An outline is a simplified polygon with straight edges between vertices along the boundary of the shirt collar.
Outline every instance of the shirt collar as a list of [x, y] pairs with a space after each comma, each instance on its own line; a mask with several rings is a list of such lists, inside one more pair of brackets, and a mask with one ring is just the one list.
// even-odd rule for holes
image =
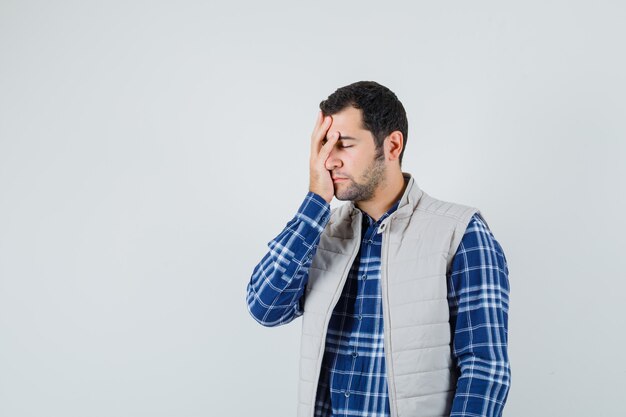
[[357, 208], [357, 209], [361, 211], [363, 220], [363, 224], [366, 225], [379, 224], [392, 214], [392, 213], [396, 211], [400, 203], [402, 197], [400, 197], [389, 210], [382, 215], [376, 222], [365, 212]]

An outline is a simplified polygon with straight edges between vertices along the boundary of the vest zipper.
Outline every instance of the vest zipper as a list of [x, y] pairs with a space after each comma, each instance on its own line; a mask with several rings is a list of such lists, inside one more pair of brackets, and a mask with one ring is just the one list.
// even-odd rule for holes
[[390, 325], [389, 299], [388, 294], [388, 254], [389, 248], [388, 239], [392, 218], [390, 217], [383, 233], [381, 259], [381, 281], [382, 297], [384, 336], [384, 344], [388, 391], [391, 417], [397, 417], [396, 395], [393, 365], [391, 354]]
[[356, 230], [356, 243], [353, 252], [341, 279], [333, 300], [329, 309], [325, 320], [324, 329], [322, 336], [321, 350], [318, 356], [317, 371], [317, 378], [315, 383], [313, 386], [315, 391], [313, 395], [313, 399], [310, 416], [313, 417], [315, 413], [315, 409], [317, 400], [317, 392], [319, 381], [321, 374], [321, 367], [325, 351], [326, 337], [330, 320], [335, 307], [338, 302], [353, 263], [360, 248], [361, 242], [361, 221], [362, 221], [360, 213], [357, 216], [358, 218]]

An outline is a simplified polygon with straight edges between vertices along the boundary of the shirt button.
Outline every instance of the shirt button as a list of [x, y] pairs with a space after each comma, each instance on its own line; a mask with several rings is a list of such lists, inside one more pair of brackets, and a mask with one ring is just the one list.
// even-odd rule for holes
[[363, 316], [359, 314], [357, 317], [359, 321], [362, 320]]
[[345, 391], [344, 395], [346, 396], [344, 397], [349, 397], [350, 395], [350, 391]]
[[367, 275], [365, 274], [364, 275], [363, 274], [361, 278], [363, 279], [361, 280], [366, 280], [367, 279]]
[[357, 358], [358, 357], [358, 353], [355, 351], [356, 352], [352, 352], [352, 356], [353, 358]]

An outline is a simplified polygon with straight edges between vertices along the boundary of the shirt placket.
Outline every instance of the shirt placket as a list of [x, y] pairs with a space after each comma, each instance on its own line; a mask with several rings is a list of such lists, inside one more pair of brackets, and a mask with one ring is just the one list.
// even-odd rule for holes
[[[348, 405], [349, 399], [354, 393], [354, 386], [355, 370], [358, 358], [361, 354], [359, 351], [360, 336], [364, 320], [366, 320], [365, 315], [373, 312], [367, 311], [371, 306], [363, 306], [367, 299], [366, 285], [366, 281], [370, 272], [370, 262], [366, 261], [361, 266], [356, 277], [357, 290], [355, 304], [355, 325], [348, 344], [350, 360], [346, 361], [350, 369], [350, 374], [344, 392], [346, 399], [346, 408], [350, 408]], [[361, 256], [366, 259], [371, 259], [377, 227], [379, 222], [374, 222], [369, 216], [365, 216], [364, 233], [361, 242]]]

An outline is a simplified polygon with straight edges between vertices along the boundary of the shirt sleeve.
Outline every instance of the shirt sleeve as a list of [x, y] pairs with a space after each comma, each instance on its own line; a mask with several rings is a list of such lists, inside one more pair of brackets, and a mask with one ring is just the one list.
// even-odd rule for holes
[[322, 197], [315, 193], [309, 192], [302, 203], [297, 213], [277, 237], [268, 243], [269, 250], [254, 270], [247, 288], [247, 303], [250, 314], [261, 324], [265, 326], [275, 326], [285, 324], [302, 314], [301, 300], [308, 278], [308, 271], [322, 233], [330, 217], [330, 205]]
[[480, 215], [475, 213], [469, 224], [453, 260], [448, 282], [448, 297], [451, 315], [451, 325], [454, 332], [453, 339], [453, 355], [460, 371], [450, 417], [492, 417], [501, 416], [508, 394], [510, 383], [510, 367], [507, 351], [509, 287], [507, 262], [503, 250]]

